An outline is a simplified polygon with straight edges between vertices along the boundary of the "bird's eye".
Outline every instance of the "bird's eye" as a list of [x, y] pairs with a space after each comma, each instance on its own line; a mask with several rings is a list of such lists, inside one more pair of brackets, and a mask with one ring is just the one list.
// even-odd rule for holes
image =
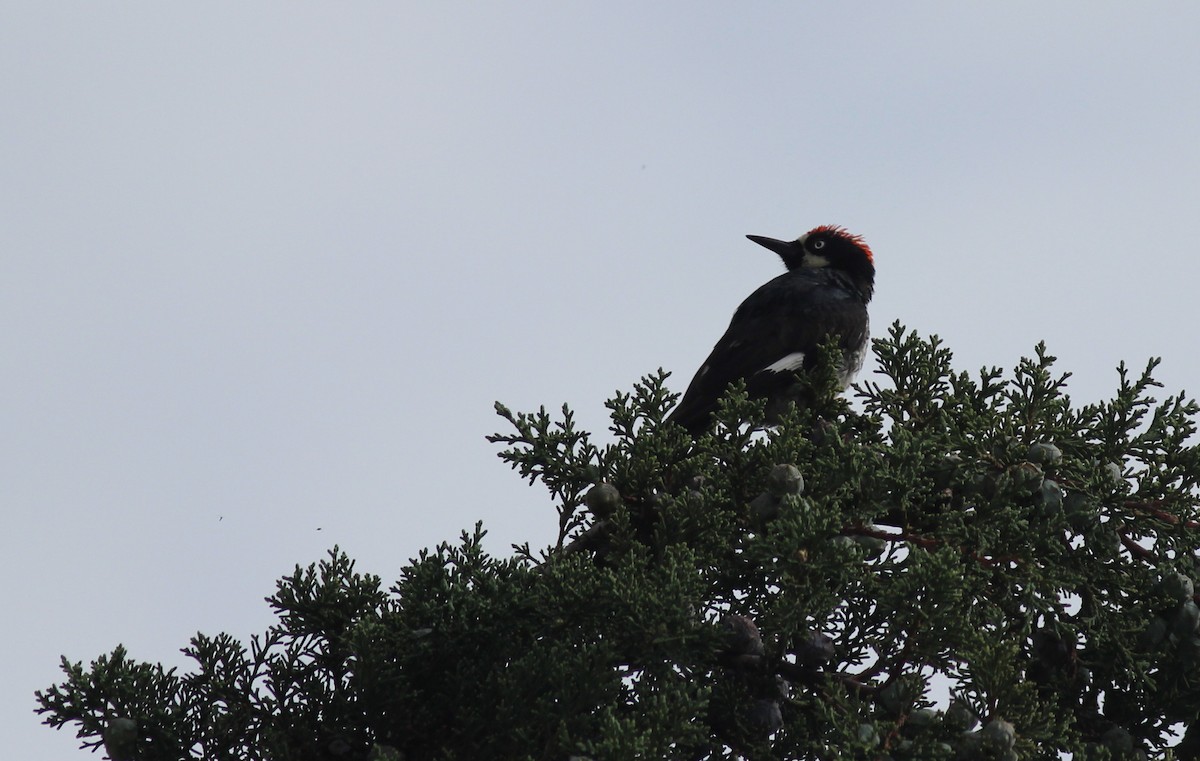
[[818, 251], [824, 248], [827, 242], [822, 239], [818, 239], [811, 242], [810, 246], [814, 251]]

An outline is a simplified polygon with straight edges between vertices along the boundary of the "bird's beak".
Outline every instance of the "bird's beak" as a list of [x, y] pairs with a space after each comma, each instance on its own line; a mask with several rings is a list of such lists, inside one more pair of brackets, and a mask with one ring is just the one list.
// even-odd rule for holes
[[777, 240], [777, 239], [754, 235], [746, 235], [748, 239], [763, 246], [785, 258], [785, 260], [790, 259], [793, 252], [794, 242]]

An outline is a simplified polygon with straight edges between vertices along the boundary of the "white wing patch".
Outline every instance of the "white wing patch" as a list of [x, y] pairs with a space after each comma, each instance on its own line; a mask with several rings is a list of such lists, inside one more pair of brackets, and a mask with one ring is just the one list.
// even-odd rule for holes
[[787, 355], [768, 366], [762, 371], [767, 372], [773, 372], [777, 373], [791, 371], [799, 369], [803, 364], [805, 357], [804, 352], [796, 352]]

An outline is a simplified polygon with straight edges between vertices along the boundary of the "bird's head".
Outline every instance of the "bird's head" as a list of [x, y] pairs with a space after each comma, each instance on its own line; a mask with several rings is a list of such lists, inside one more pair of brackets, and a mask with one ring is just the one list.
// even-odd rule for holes
[[804, 268], [819, 268], [826, 267], [843, 270], [857, 276], [867, 272], [873, 277], [874, 268], [872, 251], [861, 236], [855, 235], [838, 226], [824, 225], [815, 228], [793, 241], [784, 241], [748, 234], [749, 239], [777, 253], [789, 270]]

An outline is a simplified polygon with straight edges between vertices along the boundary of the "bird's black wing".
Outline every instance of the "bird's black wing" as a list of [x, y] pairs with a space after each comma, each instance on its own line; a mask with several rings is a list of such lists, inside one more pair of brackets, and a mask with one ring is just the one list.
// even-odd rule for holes
[[866, 340], [867, 326], [866, 306], [861, 296], [842, 275], [826, 269], [805, 269], [786, 273], [765, 284], [749, 296], [737, 309], [727, 330], [696, 374], [680, 402], [669, 418], [696, 435], [705, 428], [720, 399], [732, 382], [745, 378], [751, 397], [771, 396], [774, 384], [794, 385], [794, 373], [813, 367], [817, 360], [816, 350], [829, 334], [838, 334], [843, 349], [858, 346]]

